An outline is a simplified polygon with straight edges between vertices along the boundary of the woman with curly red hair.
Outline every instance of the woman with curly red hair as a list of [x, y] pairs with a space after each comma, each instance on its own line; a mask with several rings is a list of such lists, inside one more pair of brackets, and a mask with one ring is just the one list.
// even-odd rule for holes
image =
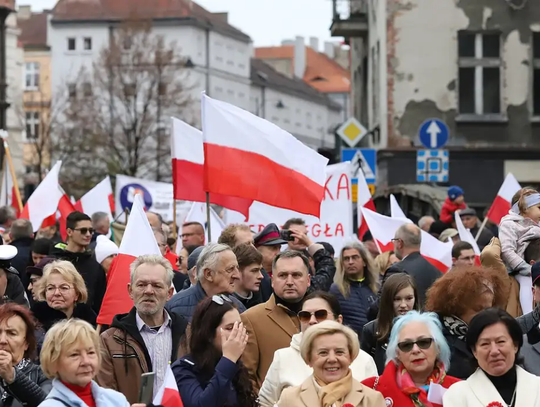
[[451, 361], [448, 375], [463, 379], [467, 378], [474, 373], [473, 361], [474, 357], [465, 340], [470, 322], [475, 315], [486, 308], [495, 307], [504, 308], [509, 289], [509, 283], [495, 270], [479, 267], [465, 267], [460, 269], [452, 270], [436, 281], [427, 293], [426, 310], [437, 313], [443, 327], [443, 333], [451, 350]]

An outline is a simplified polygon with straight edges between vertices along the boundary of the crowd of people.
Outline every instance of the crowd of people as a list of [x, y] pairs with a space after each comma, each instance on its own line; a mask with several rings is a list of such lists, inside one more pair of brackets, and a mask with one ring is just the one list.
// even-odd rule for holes
[[[394, 235], [392, 251], [381, 253], [369, 232], [359, 241], [347, 243], [337, 251], [327, 242], [312, 242], [303, 219], [293, 218], [282, 225], [270, 224], [257, 234], [244, 224], [227, 225], [215, 244], [206, 242], [204, 225], [192, 222], [181, 225], [177, 236], [157, 213], [146, 212], [161, 254], [140, 256], [131, 264], [127, 292], [134, 304], [129, 313], [115, 315], [109, 326], [96, 324], [107, 286], [107, 277], [119, 249], [110, 236], [108, 215], [73, 212], [66, 218], [65, 232], [55, 225], [40, 229], [35, 235], [30, 221], [18, 218], [11, 207], [0, 208], [0, 225], [4, 242], [0, 247], [0, 407], [126, 406], [137, 407], [152, 405], [148, 400], [141, 404], [142, 376], [151, 372], [152, 401], [161, 390], [169, 373], [174, 376], [184, 407], [314, 407], [438, 407], [540, 407], [540, 293], [540, 192], [525, 187], [514, 196], [511, 210], [497, 228], [481, 226], [475, 211], [466, 205], [461, 187], [450, 187], [439, 220], [427, 217], [400, 227]], [[451, 269], [441, 271], [420, 253], [423, 231], [453, 244]], [[483, 252], [479, 259], [470, 243], [460, 240], [454, 224], [456, 215], [476, 237]], [[65, 243], [58, 232], [66, 233]]]

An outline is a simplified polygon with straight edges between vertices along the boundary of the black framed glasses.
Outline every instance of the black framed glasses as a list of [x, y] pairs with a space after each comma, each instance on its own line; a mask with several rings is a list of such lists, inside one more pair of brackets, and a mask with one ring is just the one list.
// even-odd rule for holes
[[95, 229], [91, 228], [88, 228], [85, 227], [81, 228], [77, 228], [72, 230], [79, 231], [81, 234], [86, 235], [87, 233], [94, 234]]
[[232, 303], [232, 301], [227, 295], [223, 294], [218, 294], [220, 295], [216, 295], [212, 296], [212, 301], [217, 304], [220, 305], [224, 305], [225, 302], [230, 303]]
[[299, 319], [301, 323], [306, 323], [310, 321], [312, 316], [314, 316], [318, 323], [327, 320], [328, 316], [328, 311], [324, 309], [320, 309], [313, 312], [307, 311], [301, 311], [297, 314]]
[[399, 349], [403, 352], [411, 352], [415, 344], [421, 349], [424, 350], [429, 349], [434, 341], [433, 338], [421, 338], [414, 341], [407, 341], [399, 342], [397, 345]]

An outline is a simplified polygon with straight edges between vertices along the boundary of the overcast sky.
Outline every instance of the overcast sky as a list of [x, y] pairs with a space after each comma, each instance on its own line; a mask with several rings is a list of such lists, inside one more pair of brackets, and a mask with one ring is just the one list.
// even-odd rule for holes
[[[279, 45], [283, 39], [292, 39], [298, 35], [304, 36], [307, 42], [308, 37], [318, 37], [321, 49], [323, 41], [331, 39], [329, 30], [332, 16], [332, 0], [202, 0], [195, 1], [210, 11], [229, 11], [229, 22], [249, 35], [257, 46]], [[30, 4], [36, 10], [53, 7], [57, 0], [17, 0], [17, 4], [24, 5]], [[344, 0], [338, 0], [340, 4]]]

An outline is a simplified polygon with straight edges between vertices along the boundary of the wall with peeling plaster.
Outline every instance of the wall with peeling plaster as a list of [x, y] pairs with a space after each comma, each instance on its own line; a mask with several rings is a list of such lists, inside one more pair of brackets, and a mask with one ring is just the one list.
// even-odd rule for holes
[[[520, 11], [512, 10], [505, 0], [386, 0], [387, 67], [386, 90], [388, 145], [392, 145], [401, 136], [417, 141], [417, 131], [422, 122], [428, 118], [435, 117], [443, 119], [450, 127], [452, 145], [486, 145], [493, 144], [515, 146], [540, 145], [540, 124], [531, 123], [532, 84], [531, 39], [531, 30], [540, 31], [540, 1], [529, 1], [525, 9]], [[492, 30], [501, 32], [502, 43], [501, 92], [503, 113], [508, 117], [504, 123], [487, 122], [462, 122], [458, 114], [458, 34], [459, 30], [478, 31]], [[379, 109], [381, 116], [385, 110]]]

